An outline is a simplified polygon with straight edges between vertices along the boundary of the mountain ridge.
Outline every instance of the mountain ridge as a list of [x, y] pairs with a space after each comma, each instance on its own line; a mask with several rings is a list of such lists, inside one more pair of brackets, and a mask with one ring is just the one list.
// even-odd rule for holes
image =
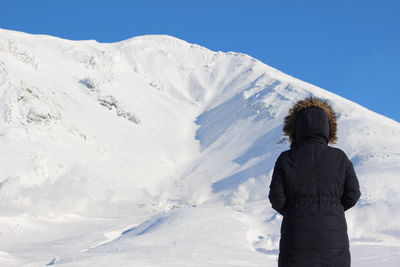
[[[330, 102], [338, 115], [338, 142], [334, 146], [343, 149], [352, 161], [361, 184], [362, 198], [359, 204], [347, 214], [351, 240], [398, 244], [398, 226], [393, 222], [400, 221], [400, 185], [397, 180], [400, 158], [400, 124], [393, 120], [333, 93], [285, 74], [247, 55], [231, 52], [215, 52], [173, 37], [159, 36], [134, 37], [120, 42], [105, 44], [92, 41], [70, 41], [55, 37], [32, 35], [0, 29], [0, 102], [2, 107], [0, 117], [0, 209], [3, 213], [1, 228], [7, 233], [8, 218], [15, 218], [29, 228], [37, 218], [66, 218], [72, 215], [106, 227], [111, 234], [120, 228], [131, 229], [135, 221], [147, 229], [146, 218], [158, 218], [149, 233], [137, 236], [120, 234], [130, 242], [155, 235], [161, 230], [171, 234], [175, 222], [181, 218], [194, 227], [199, 219], [196, 209], [204, 216], [210, 215], [207, 224], [213, 234], [222, 240], [212, 222], [229, 222], [220, 213], [232, 219], [232, 228], [248, 238], [234, 249], [250, 244], [249, 254], [263, 252], [265, 257], [276, 256], [280, 217], [269, 208], [266, 197], [274, 162], [280, 153], [289, 148], [290, 142], [282, 133], [283, 119], [294, 102], [309, 96], [317, 96]], [[84, 237], [92, 242], [89, 247], [104, 242], [86, 225]], [[7, 252], [7, 241], [14, 240], [16, 233], [12, 233], [2, 246]], [[49, 219], [48, 225], [58, 228], [56, 219]], [[59, 253], [73, 253], [65, 247]], [[106, 220], [116, 220], [114, 227]], [[26, 233], [34, 235], [36, 227]], [[115, 243], [111, 242], [107, 247], [113, 247]]]

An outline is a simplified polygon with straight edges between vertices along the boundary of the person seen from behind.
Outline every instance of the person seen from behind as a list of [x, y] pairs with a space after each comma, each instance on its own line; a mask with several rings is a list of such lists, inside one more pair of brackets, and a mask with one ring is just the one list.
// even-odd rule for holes
[[345, 153], [340, 149], [328, 145], [336, 142], [337, 138], [336, 134], [337, 128], [336, 114], [331, 106], [324, 100], [314, 97], [309, 97], [295, 103], [285, 118], [283, 130], [291, 142], [290, 149], [282, 152], [276, 160], [270, 185], [269, 198], [273, 208], [283, 216], [279, 249], [278, 267], [350, 267], [351, 263], [347, 225], [344, 212], [354, 206], [360, 197], [359, 183], [352, 164]]

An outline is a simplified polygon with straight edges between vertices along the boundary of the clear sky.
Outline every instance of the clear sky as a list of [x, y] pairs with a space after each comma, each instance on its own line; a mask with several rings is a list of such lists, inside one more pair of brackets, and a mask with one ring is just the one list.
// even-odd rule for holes
[[400, 115], [400, 0], [191, 0], [24, 0], [0, 0], [0, 28], [33, 33], [47, 34], [73, 40], [94, 39], [100, 42], [113, 42], [140, 35], [151, 34], [168, 34], [193, 43], [199, 44], [216, 51], [234, 51], [248, 54], [279, 70], [333, 92], [365, 106], [370, 109], [399, 121]]

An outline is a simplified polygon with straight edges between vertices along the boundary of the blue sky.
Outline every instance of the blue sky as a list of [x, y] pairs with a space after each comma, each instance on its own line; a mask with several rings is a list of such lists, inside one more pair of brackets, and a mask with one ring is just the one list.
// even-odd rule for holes
[[399, 121], [400, 117], [400, 83], [398, 79], [400, 72], [400, 1], [396, 0], [254, 0], [111, 0], [34, 0], [0, 0], [0, 28], [34, 33], [47, 34], [74, 40], [93, 39], [102, 42], [113, 42], [140, 35], [151, 34], [167, 34], [219, 51], [234, 51], [248, 54], [275, 68], [352, 100], [370, 109]]

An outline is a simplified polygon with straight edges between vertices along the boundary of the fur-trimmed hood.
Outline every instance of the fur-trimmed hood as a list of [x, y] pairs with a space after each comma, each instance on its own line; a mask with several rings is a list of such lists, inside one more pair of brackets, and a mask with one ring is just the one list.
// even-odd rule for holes
[[295, 144], [296, 138], [296, 118], [300, 111], [304, 110], [309, 107], [316, 107], [323, 110], [326, 115], [329, 125], [329, 129], [326, 129], [326, 136], [328, 143], [332, 144], [336, 142], [337, 138], [337, 126], [336, 115], [331, 105], [326, 102], [328, 101], [315, 97], [308, 97], [295, 103], [289, 111], [288, 115], [284, 119], [284, 124], [283, 131], [286, 136], [288, 136], [291, 142]]

